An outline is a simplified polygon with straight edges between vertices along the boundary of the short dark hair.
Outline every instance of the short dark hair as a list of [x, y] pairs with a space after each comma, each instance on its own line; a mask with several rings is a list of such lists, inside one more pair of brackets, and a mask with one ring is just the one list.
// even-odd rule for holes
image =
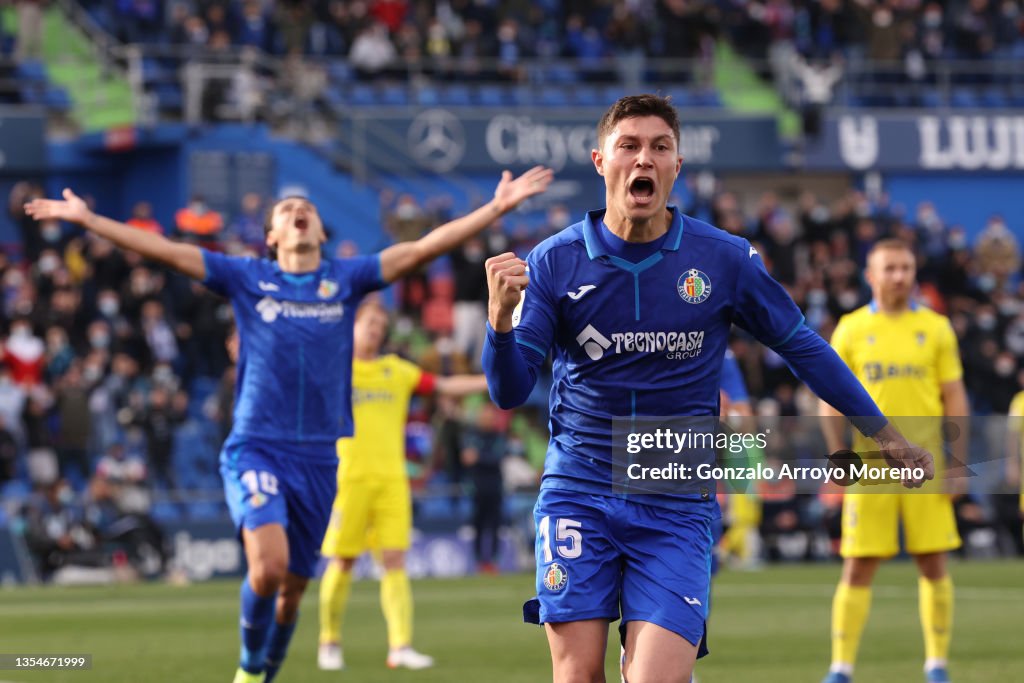
[[605, 139], [611, 132], [619, 121], [624, 119], [649, 116], [655, 116], [662, 119], [672, 130], [678, 147], [680, 136], [680, 124], [678, 114], [669, 97], [653, 94], [642, 94], [622, 97], [613, 104], [604, 114], [600, 120], [597, 127], [598, 145], [602, 146]]

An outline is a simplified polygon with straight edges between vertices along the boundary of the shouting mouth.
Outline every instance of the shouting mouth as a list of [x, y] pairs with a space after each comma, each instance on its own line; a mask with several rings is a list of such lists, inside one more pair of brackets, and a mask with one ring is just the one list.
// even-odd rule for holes
[[633, 179], [629, 186], [629, 194], [635, 203], [642, 205], [647, 205], [653, 200], [655, 193], [655, 183], [653, 179], [645, 176], [641, 176]]

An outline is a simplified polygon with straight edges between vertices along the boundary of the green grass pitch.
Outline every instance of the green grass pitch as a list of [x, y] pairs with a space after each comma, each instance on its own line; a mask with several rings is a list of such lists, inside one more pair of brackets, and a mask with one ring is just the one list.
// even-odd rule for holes
[[[223, 683], [231, 681], [237, 657], [237, 582], [221, 581], [178, 588], [155, 584], [112, 587], [30, 588], [0, 590], [0, 653], [93, 654], [92, 671], [0, 671], [0, 681], [105, 682], [177, 681]], [[543, 630], [520, 623], [520, 603], [533, 589], [530, 575], [414, 581], [416, 605], [416, 646], [437, 658], [436, 668], [421, 672], [391, 671], [384, 666], [385, 632], [374, 581], [356, 582], [345, 625], [345, 656], [349, 667], [343, 672], [319, 672], [315, 664], [317, 621], [316, 582], [310, 586], [288, 660], [278, 680], [307, 682], [350, 681], [362, 683], [478, 681], [518, 683], [551, 680]], [[698, 664], [700, 683], [750, 682], [818, 682], [828, 666], [830, 600], [840, 567], [833, 565], [771, 567], [759, 572], [725, 572], [716, 579], [710, 637], [712, 655]], [[955, 562], [952, 568], [957, 592], [951, 675], [957, 683], [1024, 681], [1024, 648], [1020, 647], [1024, 617], [1024, 562]], [[922, 647], [917, 611], [916, 577], [910, 562], [887, 563], [877, 577], [872, 610], [862, 646], [857, 681], [875, 683], [921, 681]], [[613, 642], [608, 655], [608, 679], [617, 682], [617, 642]]]

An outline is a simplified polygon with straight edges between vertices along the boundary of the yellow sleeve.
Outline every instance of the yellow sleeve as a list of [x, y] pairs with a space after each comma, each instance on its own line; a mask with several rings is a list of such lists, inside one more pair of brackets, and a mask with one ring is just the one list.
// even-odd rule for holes
[[851, 322], [850, 315], [844, 315], [839, 320], [834, 330], [830, 340], [830, 344], [843, 361], [852, 369], [854, 364], [851, 339], [853, 332], [854, 323]]
[[396, 374], [400, 379], [402, 387], [406, 392], [407, 396], [411, 397], [422, 378], [423, 372], [421, 368], [415, 364], [401, 358], [396, 358]]
[[948, 319], [943, 318], [939, 327], [939, 350], [937, 362], [937, 376], [940, 383], [947, 383], [962, 379], [963, 373], [957, 339]]

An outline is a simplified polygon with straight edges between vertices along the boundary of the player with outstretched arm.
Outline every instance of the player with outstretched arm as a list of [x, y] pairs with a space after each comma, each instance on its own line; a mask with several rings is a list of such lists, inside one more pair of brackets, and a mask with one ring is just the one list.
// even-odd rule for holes
[[524, 605], [524, 618], [545, 625], [556, 683], [603, 682], [608, 624], [621, 617], [620, 633], [626, 649], [624, 674], [629, 683], [689, 682], [695, 659], [704, 652], [711, 544], [711, 521], [719, 512], [713, 493], [626, 496], [612, 491], [612, 417], [617, 416], [717, 416], [720, 376], [730, 325], [735, 322], [780, 354], [814, 391], [847, 414], [893, 458], [931, 474], [931, 454], [908, 443], [887, 421], [845, 365], [821, 338], [804, 325], [803, 316], [781, 285], [771, 278], [750, 242], [683, 215], [667, 203], [680, 169], [678, 114], [667, 99], [653, 94], [624, 97], [611, 106], [598, 124], [598, 148], [592, 151], [593, 166], [605, 182], [605, 206], [541, 243], [524, 261], [509, 252], [486, 261], [489, 291], [487, 340], [482, 357], [492, 398], [503, 409], [525, 402], [547, 353], [553, 352], [553, 385], [550, 397], [550, 440], [536, 513], [537, 598]]
[[265, 229], [270, 259], [230, 257], [139, 230], [92, 212], [69, 188], [63, 191], [64, 200], [37, 199], [25, 205], [27, 214], [38, 220], [59, 219], [76, 223], [95, 234], [200, 281], [231, 300], [240, 339], [233, 428], [221, 451], [221, 468], [227, 502], [244, 546], [249, 571], [241, 586], [241, 652], [235, 683], [271, 681], [282, 663], [296, 623], [301, 596], [315, 571], [336, 488], [336, 439], [353, 434], [351, 403], [352, 338], [356, 306], [366, 293], [379, 289], [464, 242], [527, 198], [544, 191], [552, 178], [550, 170], [537, 166], [515, 179], [506, 170], [489, 204], [432, 231], [419, 240], [393, 245], [376, 254], [345, 259], [327, 259], [320, 254], [327, 237], [315, 205], [301, 196], [282, 199], [271, 208]]

